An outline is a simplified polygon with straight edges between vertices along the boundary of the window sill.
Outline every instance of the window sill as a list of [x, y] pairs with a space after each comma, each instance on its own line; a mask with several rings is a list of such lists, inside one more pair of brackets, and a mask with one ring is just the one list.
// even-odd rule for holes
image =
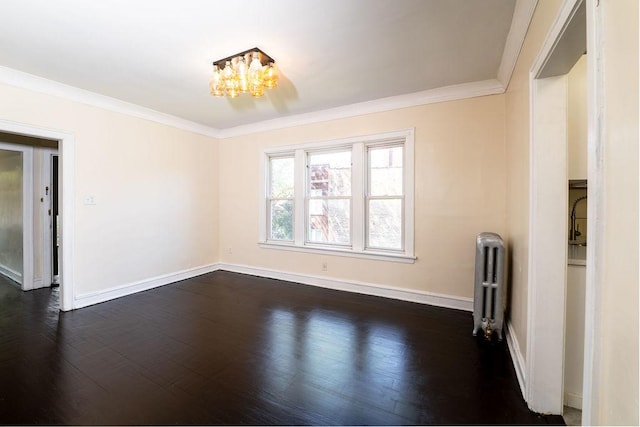
[[259, 242], [258, 246], [262, 248], [269, 249], [281, 250], [338, 256], [377, 260], [404, 263], [415, 263], [416, 257], [403, 254], [398, 254], [394, 253], [367, 251], [357, 252], [350, 249], [345, 249], [329, 248], [314, 246], [298, 246], [289, 243]]

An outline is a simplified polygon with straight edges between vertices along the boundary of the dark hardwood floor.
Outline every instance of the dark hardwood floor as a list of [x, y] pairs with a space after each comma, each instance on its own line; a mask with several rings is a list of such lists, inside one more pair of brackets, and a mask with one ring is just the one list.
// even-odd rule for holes
[[489, 344], [473, 339], [471, 313], [224, 272], [216, 272], [72, 312], [57, 312], [58, 291], [51, 288], [24, 293], [0, 276], [0, 424], [237, 424], [270, 425], [542, 424], [563, 422], [561, 417], [540, 416], [529, 411], [522, 399], [506, 344]]

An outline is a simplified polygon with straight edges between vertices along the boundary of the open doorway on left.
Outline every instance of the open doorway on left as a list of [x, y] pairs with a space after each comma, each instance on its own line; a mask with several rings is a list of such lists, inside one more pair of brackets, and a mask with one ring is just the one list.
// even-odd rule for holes
[[[25, 291], [56, 286], [55, 274], [58, 270], [58, 239], [55, 232], [56, 219], [57, 181], [57, 169], [54, 173], [54, 164], [58, 154], [58, 141], [3, 132], [0, 132], [0, 272], [3, 284], [12, 283]], [[59, 301], [59, 297], [51, 300]]]

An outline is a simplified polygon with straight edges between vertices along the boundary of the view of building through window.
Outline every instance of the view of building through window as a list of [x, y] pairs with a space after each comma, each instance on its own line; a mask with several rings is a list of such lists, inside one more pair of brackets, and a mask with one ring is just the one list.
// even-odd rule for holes
[[347, 151], [308, 154], [308, 166], [309, 170], [308, 177], [308, 224], [309, 230], [307, 240], [315, 243], [350, 244], [351, 178], [351, 150]]
[[270, 214], [270, 238], [276, 240], [293, 241], [293, 218], [294, 196], [294, 157], [275, 157], [270, 160], [269, 206]]
[[368, 218], [368, 248], [402, 249], [403, 186], [403, 146], [385, 147], [369, 147], [369, 163], [368, 167], [369, 181], [367, 202]]

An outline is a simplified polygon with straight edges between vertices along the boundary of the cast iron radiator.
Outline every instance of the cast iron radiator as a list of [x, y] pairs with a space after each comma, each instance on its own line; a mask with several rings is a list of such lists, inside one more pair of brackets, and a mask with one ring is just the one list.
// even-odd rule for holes
[[505, 250], [502, 238], [498, 234], [485, 232], [478, 235], [476, 242], [475, 281], [473, 312], [473, 336], [477, 334], [478, 330], [482, 329], [486, 338], [491, 339], [492, 333], [496, 332], [499, 340], [502, 340], [503, 323], [505, 303]]

